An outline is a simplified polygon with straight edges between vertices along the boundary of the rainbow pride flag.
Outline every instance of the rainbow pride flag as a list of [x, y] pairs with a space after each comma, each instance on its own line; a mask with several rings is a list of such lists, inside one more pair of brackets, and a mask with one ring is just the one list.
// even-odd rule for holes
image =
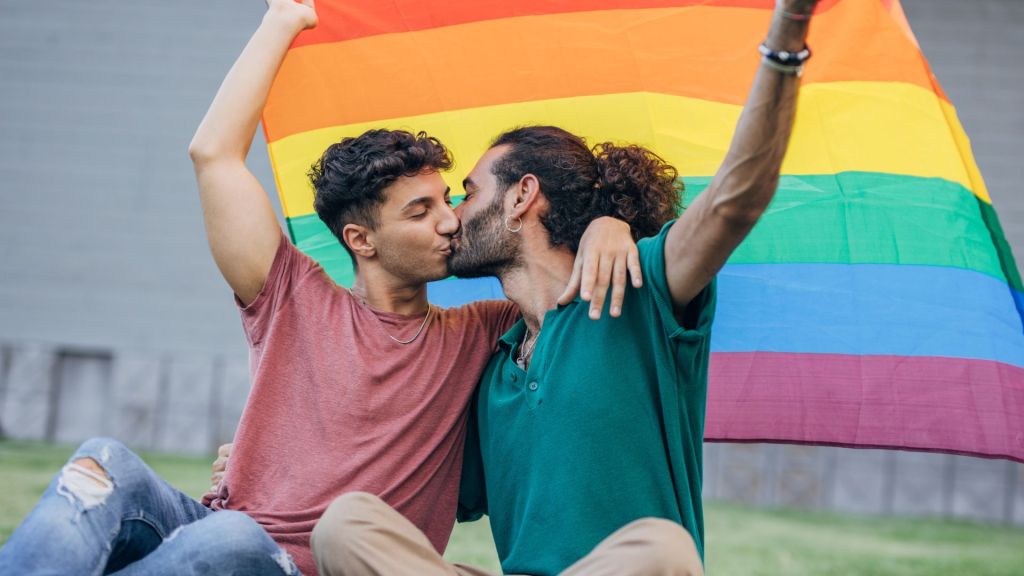
[[[1024, 460], [1024, 298], [1019, 274], [954, 109], [932, 75], [897, 0], [823, 0], [808, 40], [815, 53], [805, 72], [796, 125], [778, 193], [767, 214], [720, 274], [720, 301], [714, 333], [706, 434], [708, 440], [797, 442], [944, 451]], [[444, 141], [455, 154], [458, 169], [446, 177], [454, 190], [496, 133], [520, 124], [553, 123], [593, 141], [614, 140], [648, 145], [678, 167], [685, 181], [687, 204], [705, 188], [723, 158], [759, 61], [756, 49], [768, 28], [774, 0], [317, 0], [321, 25], [296, 39], [274, 86], [262, 120], [291, 237], [342, 285], [353, 279], [349, 258], [314, 213], [307, 169], [330, 143], [373, 127], [424, 130]], [[446, 306], [502, 294], [495, 280], [446, 280], [430, 286], [431, 299]]]

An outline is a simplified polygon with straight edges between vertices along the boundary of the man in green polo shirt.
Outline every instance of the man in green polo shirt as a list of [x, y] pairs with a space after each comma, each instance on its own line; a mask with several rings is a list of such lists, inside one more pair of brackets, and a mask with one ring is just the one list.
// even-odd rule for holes
[[[467, 448], [461, 505], [467, 518], [488, 512], [503, 572], [517, 574], [701, 574], [704, 542], [701, 491], [703, 437], [710, 336], [715, 304], [715, 275], [753, 227], [774, 194], [792, 126], [802, 64], [809, 56], [804, 41], [815, 0], [779, 0], [762, 53], [763, 59], [722, 167], [706, 191], [675, 221], [669, 208], [679, 199], [675, 170], [647, 149], [601, 144], [589, 150], [579, 137], [557, 128], [538, 126], [515, 129], [499, 136], [465, 180], [466, 197], [457, 210], [463, 229], [454, 240], [450, 269], [460, 276], [497, 275], [508, 298], [519, 305], [523, 318], [503, 338], [482, 379], [477, 403], [478, 435]], [[344, 524], [346, 539], [335, 543], [345, 574], [391, 574], [415, 565], [418, 574], [478, 574], [478, 570], [446, 564], [410, 524], [376, 498], [356, 493], [335, 503], [320, 522]], [[581, 224], [600, 214], [647, 213], [665, 223], [660, 234], [638, 242], [642, 273], [619, 307], [597, 322], [601, 305], [589, 303], [597, 270], [574, 269], [573, 255], [583, 234]], [[581, 286], [581, 298], [570, 298], [566, 283]], [[612, 269], [612, 276], [625, 277], [625, 269]]]

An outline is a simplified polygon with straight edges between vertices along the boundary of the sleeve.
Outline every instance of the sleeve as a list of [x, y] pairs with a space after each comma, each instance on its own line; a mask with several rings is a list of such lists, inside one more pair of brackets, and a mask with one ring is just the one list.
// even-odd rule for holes
[[518, 306], [510, 301], [506, 300], [481, 300], [467, 305], [479, 319], [486, 334], [487, 340], [495, 350], [499, 338], [509, 330], [518, 321], [520, 314]]
[[258, 345], [266, 334], [271, 320], [280, 308], [286, 304], [292, 294], [304, 278], [317, 271], [320, 267], [314, 260], [299, 250], [282, 231], [281, 240], [266, 280], [260, 292], [253, 301], [245, 306], [235, 294], [235, 302], [240, 312], [244, 331], [251, 345]]
[[665, 240], [675, 219], [666, 224], [658, 235], [640, 240], [638, 247], [646, 291], [649, 292], [660, 322], [670, 337], [675, 340], [694, 340], [709, 337], [714, 318], [716, 305], [716, 279], [714, 279], [697, 294], [681, 313], [677, 313], [671, 297], [666, 276], [665, 251]]

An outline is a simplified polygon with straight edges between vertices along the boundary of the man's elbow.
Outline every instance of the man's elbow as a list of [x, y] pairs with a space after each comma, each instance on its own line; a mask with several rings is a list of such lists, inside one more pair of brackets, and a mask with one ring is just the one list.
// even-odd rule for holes
[[207, 143], [198, 138], [193, 138], [188, 147], [188, 153], [191, 160], [194, 165], [198, 166], [206, 164], [214, 160], [217, 156], [215, 149]]
[[733, 200], [729, 201], [716, 202], [712, 207], [713, 213], [722, 221], [728, 223], [731, 227], [748, 229], [754, 226], [764, 213], [768, 205], [757, 202], [750, 202]]
[[759, 220], [767, 209], [773, 197], [778, 186], [778, 179], [777, 175], [773, 178], [744, 179], [726, 178], [716, 188], [711, 205], [711, 211], [722, 220], [740, 227], [751, 227]]
[[234, 157], [238, 156], [222, 144], [197, 134], [190, 143], [188, 149], [188, 154], [194, 166], [198, 168], [206, 165], [224, 160], [236, 158]]

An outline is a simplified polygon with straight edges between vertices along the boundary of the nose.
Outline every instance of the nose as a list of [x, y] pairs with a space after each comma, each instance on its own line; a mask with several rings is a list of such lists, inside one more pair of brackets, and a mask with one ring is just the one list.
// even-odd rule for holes
[[437, 231], [439, 235], [452, 236], [457, 232], [461, 226], [459, 212], [459, 208], [453, 209], [451, 207], [445, 206], [445, 211], [437, 226]]

